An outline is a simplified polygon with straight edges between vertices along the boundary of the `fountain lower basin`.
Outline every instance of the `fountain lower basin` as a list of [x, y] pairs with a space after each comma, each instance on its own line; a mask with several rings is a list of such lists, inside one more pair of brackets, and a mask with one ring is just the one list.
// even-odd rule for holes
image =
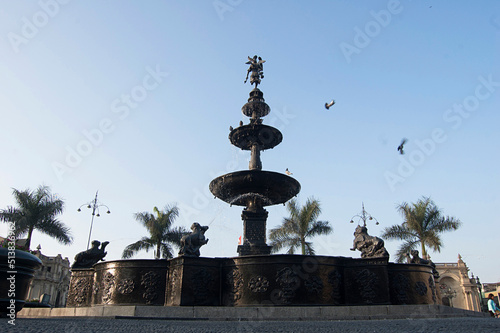
[[67, 307], [78, 307], [126, 305], [191, 306], [243, 306], [274, 305], [278, 306], [305, 305], [339, 306], [344, 305], [366, 305], [439, 304], [439, 297], [432, 273], [432, 267], [427, 265], [390, 263], [385, 258], [357, 259], [346, 257], [289, 255], [259, 255], [229, 258], [179, 257], [168, 260], [121, 260], [101, 262], [88, 269], [79, 269], [73, 272]]
[[261, 207], [285, 203], [300, 192], [300, 183], [292, 177], [279, 173], [270, 171], [254, 170], [243, 170], [220, 176], [211, 181], [209, 187], [211, 192], [218, 198], [232, 205], [243, 206], [247, 207], [256, 201], [263, 205]]

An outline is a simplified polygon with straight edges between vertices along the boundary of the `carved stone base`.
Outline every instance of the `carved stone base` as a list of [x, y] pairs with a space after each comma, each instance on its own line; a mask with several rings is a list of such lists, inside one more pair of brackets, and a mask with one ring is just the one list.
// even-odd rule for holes
[[194, 257], [183, 257], [173, 258], [170, 262], [167, 284], [167, 291], [164, 303], [168, 306], [211, 306], [220, 305], [220, 274], [221, 260], [219, 259]]
[[[73, 269], [68, 299], [68, 307], [88, 307], [96, 305], [222, 306], [260, 306], [265, 305], [288, 306], [339, 305], [440, 304], [440, 299], [435, 285], [431, 265], [388, 263], [387, 258], [364, 258], [356, 259], [343, 257], [290, 255], [242, 255], [231, 258], [179, 257], [168, 260], [121, 260], [98, 263], [91, 269]], [[240, 249], [247, 250], [244, 245]]]
[[269, 255], [271, 252], [272, 246], [264, 245], [253, 245], [245, 244], [243, 245], [239, 245], [237, 248], [237, 252], [239, 256], [262, 255]]
[[76, 268], [71, 270], [71, 277], [67, 301], [67, 307], [86, 307], [91, 306], [91, 302], [94, 282], [94, 278], [95, 272], [93, 268], [89, 268], [81, 269]]

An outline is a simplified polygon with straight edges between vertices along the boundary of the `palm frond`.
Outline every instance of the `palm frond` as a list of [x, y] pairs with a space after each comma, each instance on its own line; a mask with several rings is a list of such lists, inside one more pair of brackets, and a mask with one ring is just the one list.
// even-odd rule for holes
[[270, 230], [269, 238], [273, 247], [272, 252], [277, 252], [284, 248], [288, 248], [287, 253], [294, 254], [296, 248], [301, 248], [304, 253], [314, 253], [312, 243], [306, 242], [306, 239], [318, 235], [325, 235], [331, 233], [332, 229], [329, 225], [329, 221], [316, 221], [321, 212], [319, 201], [313, 198], [309, 198], [304, 206], [300, 208], [295, 198], [287, 202], [287, 209], [290, 215], [284, 218], [281, 225]]
[[439, 252], [442, 245], [440, 235], [442, 232], [454, 230], [460, 227], [461, 223], [458, 219], [451, 217], [444, 218], [441, 211], [429, 197], [421, 197], [417, 202], [410, 205], [405, 202], [396, 207], [403, 217], [404, 221], [401, 225], [395, 225], [385, 229], [381, 237], [389, 239], [397, 239], [405, 241], [397, 255], [398, 261], [405, 252], [409, 249], [413, 249], [420, 243], [423, 253], [420, 255], [426, 255], [426, 245], [433, 250]]
[[130, 255], [131, 251], [125, 252], [128, 250], [134, 250], [133, 254], [138, 251], [144, 249], [147, 251], [151, 248], [155, 248], [155, 252], [161, 252], [156, 254], [157, 258], [163, 257], [170, 258], [173, 256], [173, 252], [172, 245], [179, 247], [181, 238], [189, 232], [183, 227], [172, 228], [173, 223], [179, 212], [178, 206], [172, 205], [166, 205], [164, 210], [160, 210], [155, 206], [152, 213], [147, 212], [135, 213], [134, 218], [139, 222], [145, 226], [150, 236], [148, 239], [151, 245], [152, 246], [140, 248], [136, 250], [127, 248], [124, 250], [123, 254]]
[[319, 235], [326, 235], [330, 234], [333, 230], [328, 221], [316, 221], [312, 223], [311, 224], [309, 230], [306, 232], [305, 237], [313, 237]]
[[68, 227], [56, 219], [57, 215], [61, 214], [64, 209], [64, 201], [51, 193], [49, 186], [40, 186], [34, 191], [28, 189], [21, 191], [14, 188], [12, 192], [18, 207], [8, 207], [0, 212], [0, 220], [7, 222], [15, 222], [15, 233], [18, 238], [27, 234], [27, 243], [28, 249], [30, 244], [32, 232], [37, 230], [54, 238], [64, 244], [70, 244], [72, 239]]
[[152, 243], [150, 238], [144, 237], [142, 239], [138, 241], [127, 246], [124, 250], [122, 254], [122, 258], [125, 259], [131, 258], [133, 256], [138, 252], [144, 249], [147, 253], [151, 248], [154, 248], [154, 244]]
[[[290, 252], [290, 247], [296, 247], [297, 245], [295, 244], [300, 244], [300, 242], [298, 238], [290, 237], [292, 236], [282, 235], [283, 236], [272, 239], [270, 246], [272, 246], [272, 252], [275, 253], [284, 248], [289, 248], [287, 251]], [[293, 253], [293, 248], [292, 250], [292, 255]]]
[[396, 257], [395, 261], [399, 263], [405, 262], [407, 257], [406, 255], [410, 253], [410, 251], [416, 249], [418, 245], [419, 241], [405, 241], [399, 248], [397, 252], [395, 257]]
[[164, 240], [168, 243], [172, 244], [178, 247], [182, 246], [181, 245], [181, 241], [182, 237], [189, 234], [189, 232], [186, 228], [182, 227], [177, 227], [175, 228], [170, 230], [165, 236]]
[[37, 230], [55, 239], [59, 242], [65, 244], [71, 244], [73, 239], [70, 232], [70, 229], [58, 220], [56, 219], [46, 219], [40, 223]]
[[381, 237], [386, 239], [405, 240], [411, 239], [417, 237], [417, 235], [404, 224], [402, 225], [394, 225], [390, 227], [386, 227], [383, 231], [381, 235]]
[[169, 259], [173, 258], [173, 249], [170, 245], [166, 243], [162, 243], [161, 248], [161, 257], [165, 259]]
[[429, 232], [429, 233], [425, 235], [424, 240], [424, 246], [426, 245], [434, 250], [434, 251], [439, 252], [440, 252], [442, 244], [441, 239], [437, 233], [433, 232]]
[[305, 253], [303, 254], [308, 255], [315, 255], [315, 252], [312, 246], [312, 243], [310, 242], [306, 242], [304, 243], [305, 245]]

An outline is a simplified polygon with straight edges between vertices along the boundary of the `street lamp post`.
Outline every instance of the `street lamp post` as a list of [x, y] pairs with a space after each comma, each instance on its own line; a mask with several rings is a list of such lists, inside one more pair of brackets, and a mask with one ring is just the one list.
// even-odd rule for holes
[[98, 196], [98, 191], [96, 191], [96, 195], [94, 200], [91, 202], [80, 206], [77, 211], [81, 213], [81, 207], [86, 206], [92, 209], [92, 215], [90, 228], [88, 242], [87, 247], [87, 251], [89, 248], [90, 242], [93, 224], [94, 218], [94, 216], [100, 217], [99, 211], [99, 207], [103, 207], [107, 208], [107, 214], [111, 214], [109, 208], [105, 205], [100, 203], [97, 198]]
[[481, 312], [483, 312], [483, 298], [482, 289], [482, 285], [478, 276], [476, 276], [476, 282], [479, 293], [480, 309]]
[[350, 221], [350, 223], [354, 223], [354, 218], [359, 218], [358, 222], [358, 226], [361, 219], [363, 222], [363, 226], [366, 227], [366, 221], [369, 220], [374, 220], [377, 222], [374, 224], [378, 225], [380, 225], [379, 224], [378, 220], [365, 211], [364, 207], [364, 203], [362, 203], [362, 210], [361, 215], [358, 214], [353, 216]]
[[449, 287], [445, 290], [444, 294], [446, 298], [447, 297], [450, 301], [450, 307], [453, 307], [453, 297], [454, 299], [457, 295], [457, 294], [456, 290], [452, 290], [451, 287]]

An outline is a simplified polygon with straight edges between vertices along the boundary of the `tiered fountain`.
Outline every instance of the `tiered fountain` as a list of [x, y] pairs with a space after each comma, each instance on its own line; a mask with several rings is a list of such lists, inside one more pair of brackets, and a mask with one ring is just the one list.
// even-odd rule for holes
[[270, 109], [258, 87], [263, 77], [263, 60], [256, 56], [249, 59], [247, 77], [251, 73], [250, 84], [255, 85], [246, 104], [242, 108], [243, 114], [250, 118], [249, 123], [230, 130], [229, 141], [237, 147], [252, 152], [248, 170], [234, 172], [215, 178], [210, 184], [210, 190], [215, 196], [231, 205], [244, 206], [242, 214], [244, 234], [243, 243], [237, 250], [239, 256], [228, 258], [213, 258], [199, 257], [199, 251], [183, 251], [181, 256], [168, 260], [120, 260], [100, 262], [88, 267], [73, 269], [68, 301], [68, 307], [88, 307], [120, 305], [196, 306], [315, 305], [329, 306], [334, 305], [435, 304], [439, 299], [435, 286], [432, 267], [428, 265], [388, 263], [389, 257], [380, 239], [367, 234], [366, 225], [357, 227], [353, 249], [362, 251], [362, 258], [352, 258], [331, 256], [271, 255], [271, 247], [266, 244], [266, 222], [268, 213], [263, 207], [284, 203], [299, 193], [301, 185], [289, 175], [263, 170], [259, 152], [275, 147], [282, 142], [282, 133], [275, 128], [264, 124], [262, 118], [269, 114]]
[[266, 244], [266, 222], [268, 213], [263, 207], [284, 203], [300, 192], [300, 183], [288, 175], [269, 171], [263, 171], [259, 152], [276, 147], [282, 140], [282, 133], [276, 128], [262, 124], [262, 118], [269, 114], [270, 108], [265, 102], [263, 94], [257, 87], [263, 77], [263, 60], [255, 55], [253, 59], [249, 57], [250, 70], [251, 74], [250, 83], [255, 84], [255, 88], [251, 91], [249, 100], [242, 108], [242, 113], [251, 119], [249, 124], [240, 126], [231, 130], [229, 137], [231, 144], [243, 150], [249, 150], [251, 154], [249, 165], [249, 170], [233, 172], [214, 179], [210, 184], [210, 191], [218, 198], [232, 205], [243, 206], [242, 218], [244, 227], [243, 236], [243, 244], [238, 246], [238, 252], [240, 256], [270, 254], [272, 248]]

